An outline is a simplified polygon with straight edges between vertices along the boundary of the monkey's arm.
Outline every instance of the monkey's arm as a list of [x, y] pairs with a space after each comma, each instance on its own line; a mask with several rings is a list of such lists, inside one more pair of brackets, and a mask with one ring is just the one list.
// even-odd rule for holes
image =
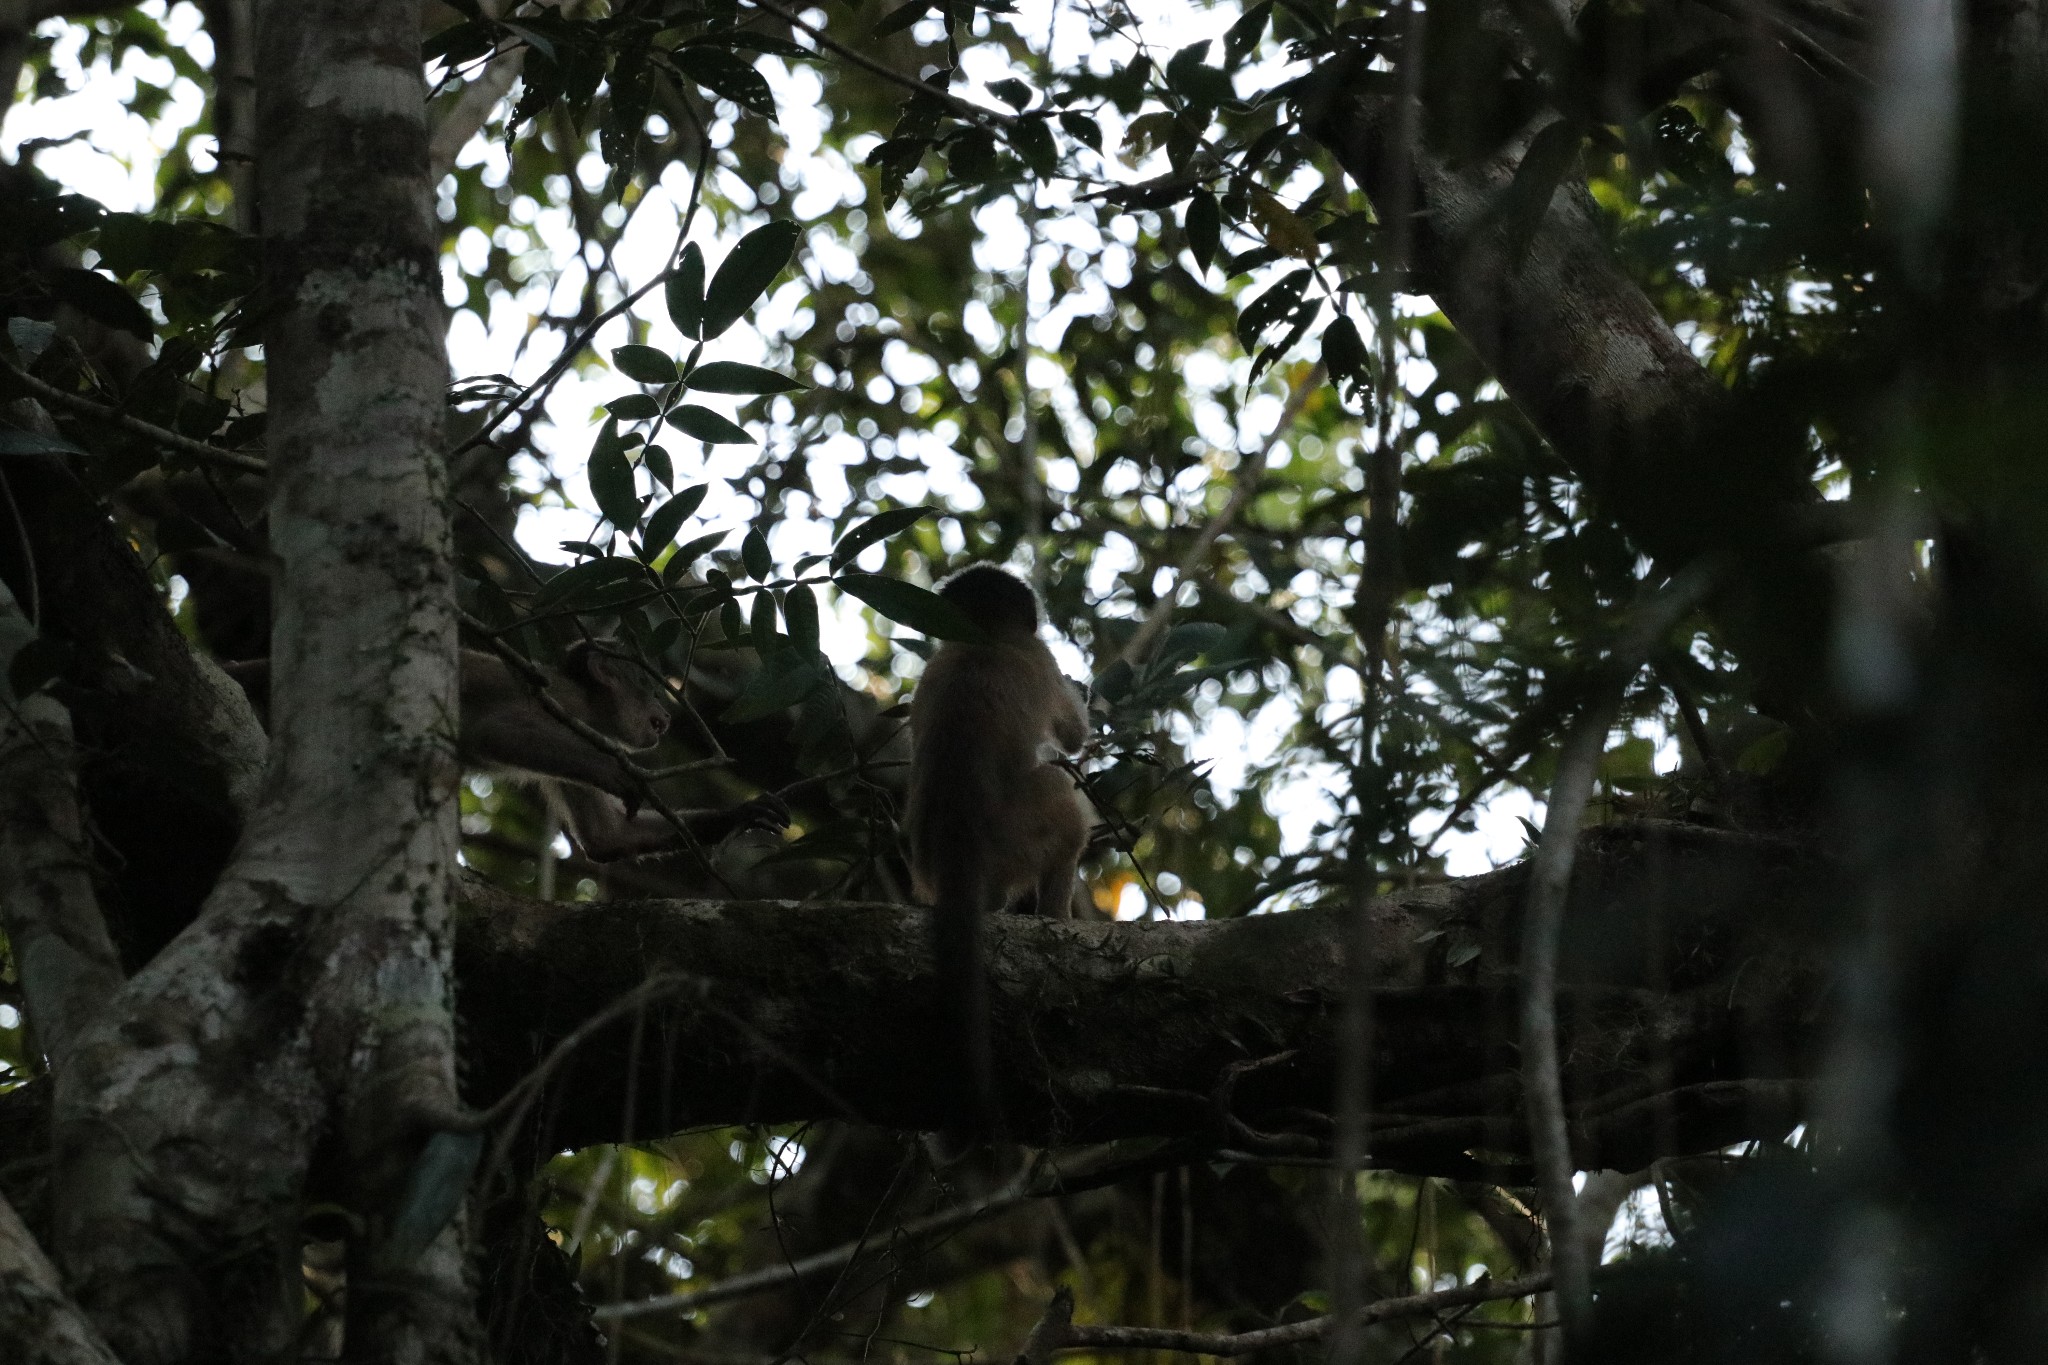
[[1079, 688], [1058, 671], [1055, 665], [1051, 671], [1055, 698], [1049, 719], [1049, 727], [1054, 740], [1063, 752], [1074, 753], [1082, 749], [1093, 729]]
[[560, 722], [530, 697], [510, 697], [497, 707], [475, 714], [465, 714], [460, 736], [460, 752], [473, 766], [521, 771], [597, 789], [623, 800], [632, 800], [640, 789], [613, 755], [604, 752]]
[[[550, 798], [558, 803], [569, 832], [587, 857], [596, 862], [608, 862], [678, 851], [685, 846], [681, 836], [659, 811], [644, 809], [629, 812], [620, 800], [602, 791], [562, 784], [551, 784]], [[675, 812], [694, 837], [710, 845], [743, 828], [782, 829], [789, 823], [789, 811], [782, 801], [771, 794], [721, 809], [690, 809]]]

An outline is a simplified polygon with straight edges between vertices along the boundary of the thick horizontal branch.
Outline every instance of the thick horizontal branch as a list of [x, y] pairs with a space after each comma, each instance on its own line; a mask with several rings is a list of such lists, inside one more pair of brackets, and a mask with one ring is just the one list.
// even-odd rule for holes
[[[649, 901], [575, 906], [526, 902], [476, 885], [469, 890], [457, 949], [469, 1103], [486, 1106], [520, 1081], [564, 1035], [657, 972], [681, 974], [695, 983], [599, 1030], [555, 1073], [538, 1105], [538, 1151], [667, 1134], [689, 1126], [841, 1118], [921, 1131], [957, 1124], [958, 1081], [943, 1043], [944, 993], [931, 972], [930, 911], [894, 906]], [[1582, 1167], [1639, 1167], [1654, 1157], [1782, 1131], [1798, 1117], [1821, 992], [1807, 924], [1824, 882], [1820, 866], [1779, 844], [1669, 825], [1614, 827], [1588, 835], [1567, 920], [1560, 978], [1561, 1046], [1575, 1160]], [[1004, 917], [990, 928], [998, 1080], [1010, 1136], [1047, 1145], [1146, 1135], [1297, 1161], [1326, 1153], [1341, 976], [1336, 913], [1311, 910], [1217, 922], [1096, 924]], [[1469, 1177], [1527, 1177], [1514, 1025], [1521, 868], [1383, 898], [1373, 906], [1375, 1161], [1385, 1167]]]

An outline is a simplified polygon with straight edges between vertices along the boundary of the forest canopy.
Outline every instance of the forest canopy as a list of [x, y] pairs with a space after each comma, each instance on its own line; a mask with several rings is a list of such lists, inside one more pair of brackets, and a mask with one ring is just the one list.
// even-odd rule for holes
[[[1835, 1], [835, 0], [207, 0], [137, 5], [31, 0], [0, 9], [0, 692], [0, 1336], [40, 1363], [271, 1359], [759, 1362], [1313, 1353], [1359, 1362], [2033, 1360], [2043, 1344], [2041, 981], [2048, 374], [2048, 34], [2024, 6]], [[1036, 592], [1054, 658], [1087, 698], [1088, 742], [1061, 763], [1095, 823], [1067, 915], [986, 916], [991, 1105], [968, 1104], [932, 927], [967, 907], [916, 903], [905, 837], [910, 702], [935, 651], [987, 643], [943, 582], [974, 563], [1002, 565]]]

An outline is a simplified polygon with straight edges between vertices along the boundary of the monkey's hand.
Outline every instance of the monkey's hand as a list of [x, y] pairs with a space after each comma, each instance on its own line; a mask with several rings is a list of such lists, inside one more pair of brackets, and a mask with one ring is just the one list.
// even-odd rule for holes
[[681, 812], [694, 835], [700, 839], [714, 842], [744, 830], [763, 830], [778, 833], [790, 824], [790, 811], [780, 797], [769, 793], [724, 809]]
[[732, 830], [755, 829], [778, 833], [788, 827], [791, 821], [791, 813], [785, 802], [774, 793], [767, 793], [737, 806], [730, 813], [734, 821]]

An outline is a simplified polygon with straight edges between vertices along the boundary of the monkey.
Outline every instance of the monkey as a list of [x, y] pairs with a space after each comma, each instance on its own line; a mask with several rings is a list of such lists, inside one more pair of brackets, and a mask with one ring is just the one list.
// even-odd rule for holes
[[1016, 907], [1027, 897], [1038, 914], [1068, 918], [1079, 861], [1093, 822], [1071, 776], [1045, 758], [1046, 746], [1071, 754], [1084, 746], [1090, 727], [1086, 709], [1038, 634], [1039, 602], [1029, 586], [1002, 568], [976, 564], [942, 582], [938, 593], [984, 634], [981, 642], [944, 641], [930, 659], [912, 699], [910, 721], [913, 743], [906, 820], [914, 895], [935, 908], [935, 958], [941, 989], [950, 993], [951, 1033], [982, 1121], [996, 1126], [981, 925], [984, 917]]
[[[638, 809], [639, 786], [613, 754], [597, 746], [546, 709], [529, 680], [495, 654], [464, 648], [459, 655], [458, 753], [470, 768], [535, 779], [585, 857], [600, 863], [673, 852], [682, 845], [681, 836], [658, 811]], [[571, 646], [560, 668], [541, 667], [547, 693], [568, 715], [636, 752], [658, 746], [670, 724], [669, 697], [650, 675], [616, 649], [586, 639]], [[785, 805], [771, 794], [722, 810], [691, 810], [676, 812], [694, 836], [711, 843], [742, 828], [782, 829], [790, 819]], [[269, 659], [227, 664], [228, 671], [255, 695], [268, 687]]]

